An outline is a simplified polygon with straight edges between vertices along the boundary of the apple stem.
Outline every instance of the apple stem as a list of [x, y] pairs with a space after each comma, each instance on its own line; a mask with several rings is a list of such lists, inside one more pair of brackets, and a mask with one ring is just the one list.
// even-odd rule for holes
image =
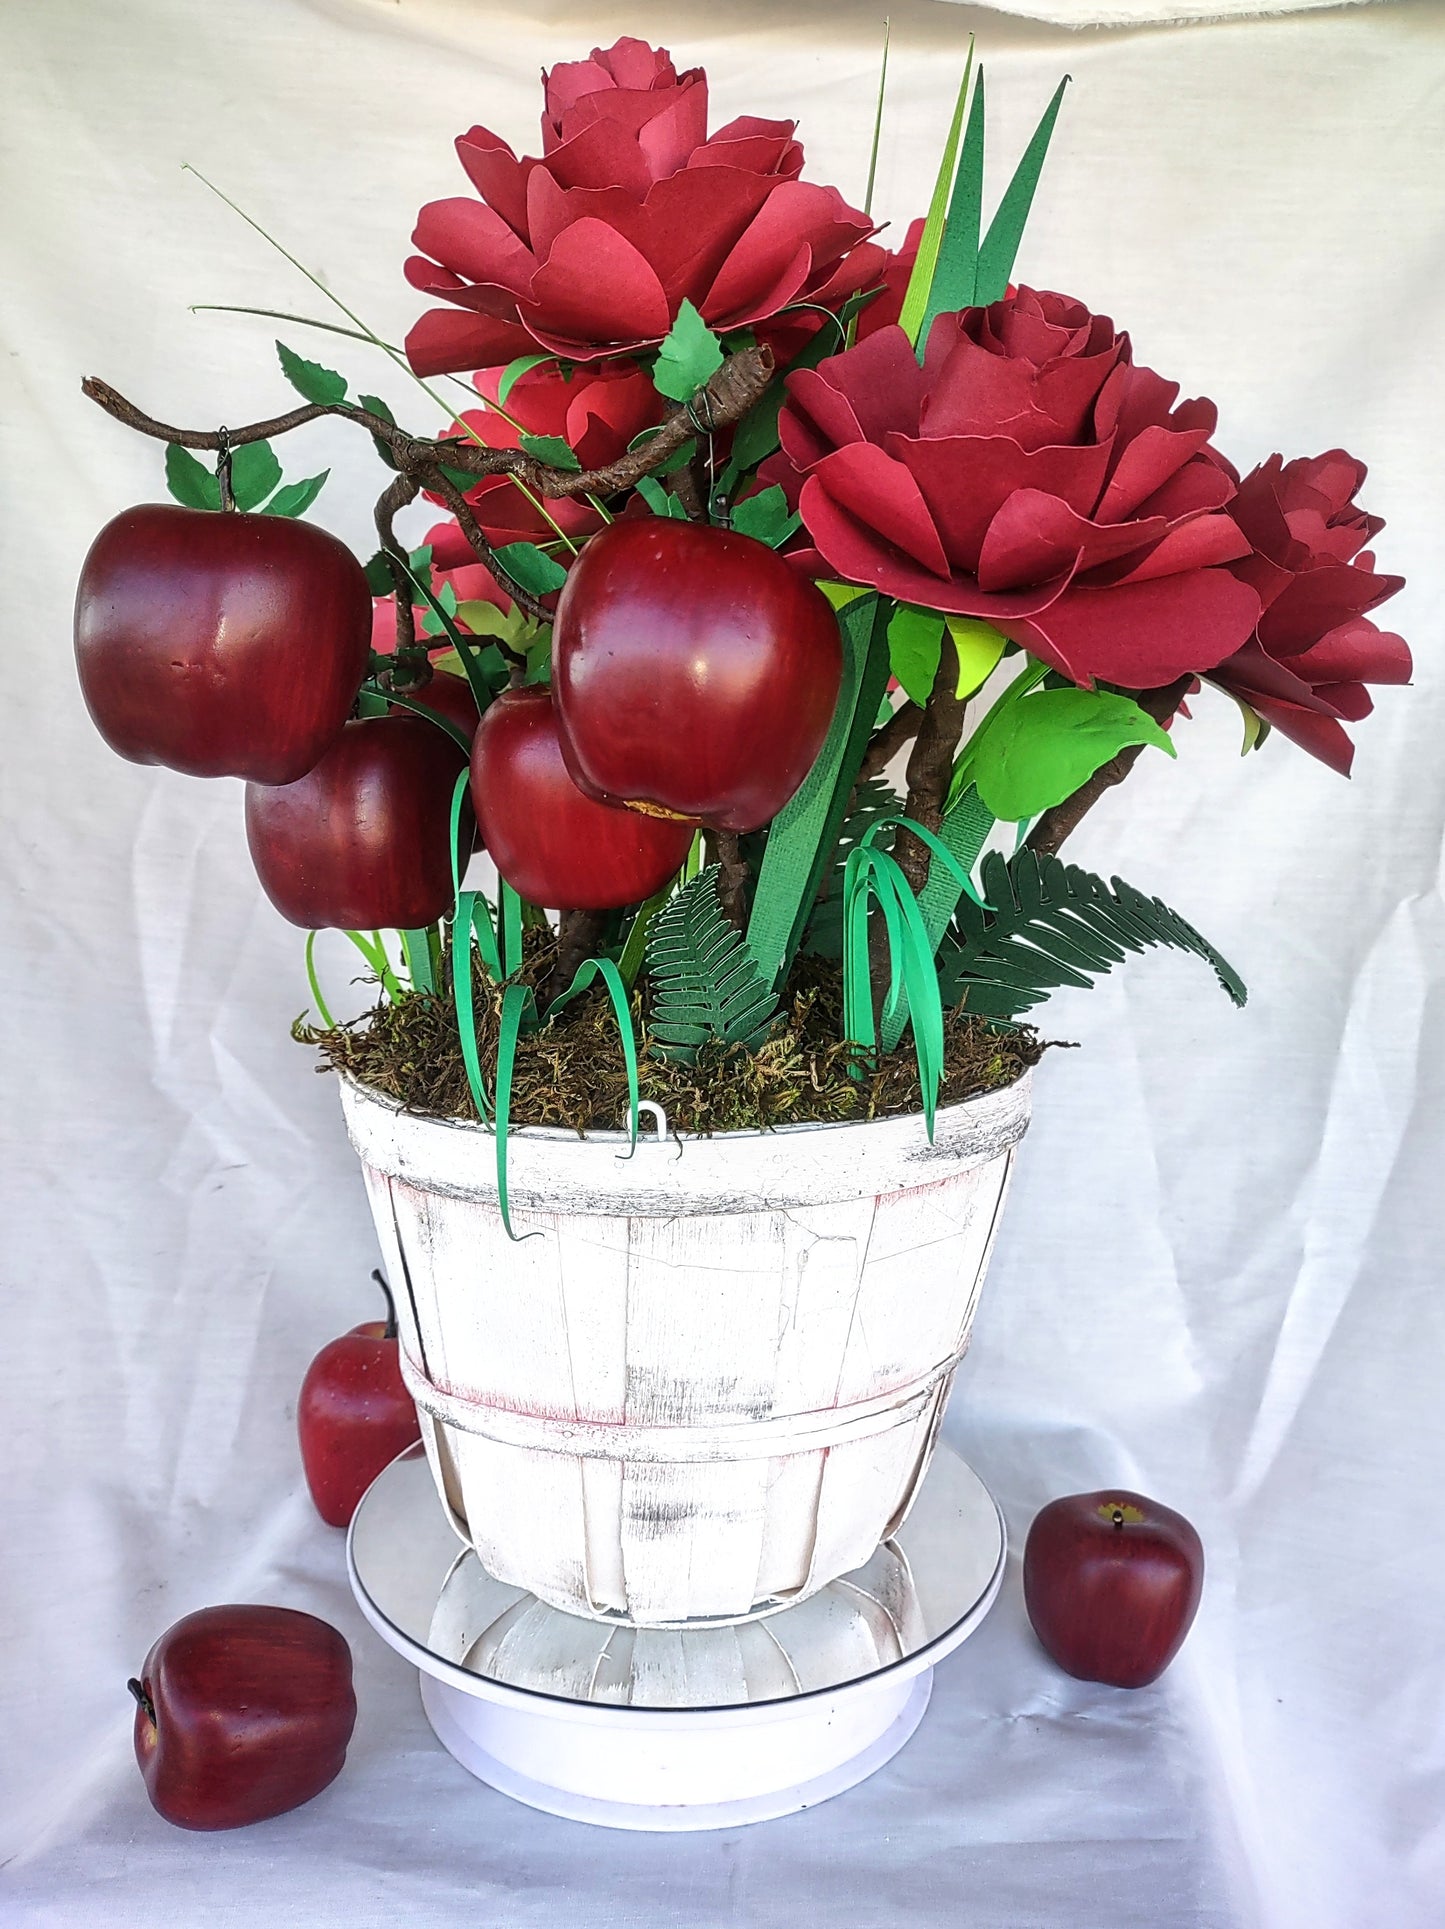
[[136, 1678], [129, 1678], [126, 1685], [129, 1691], [152, 1725], [156, 1725], [156, 1714], [153, 1702], [141, 1681]]
[[216, 472], [220, 495], [220, 505], [223, 512], [234, 512], [236, 507], [232, 483], [232, 453], [228, 429], [223, 424], [218, 430], [218, 451]]
[[1125, 1522], [1125, 1516], [1121, 1508], [1116, 1507], [1113, 1511], [1112, 1516], [1113, 1525], [1116, 1530], [1124, 1528]]
[[385, 1339], [395, 1339], [398, 1335], [398, 1324], [394, 1298], [387, 1281], [379, 1269], [374, 1269], [371, 1276], [384, 1294], [387, 1308], [387, 1317], [384, 1335]]

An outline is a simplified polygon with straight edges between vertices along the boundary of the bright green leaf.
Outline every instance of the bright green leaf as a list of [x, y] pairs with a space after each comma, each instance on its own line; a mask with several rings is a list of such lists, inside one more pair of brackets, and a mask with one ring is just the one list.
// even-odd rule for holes
[[910, 341], [918, 345], [920, 329], [928, 304], [943, 237], [973, 65], [974, 44], [971, 36], [967, 62], [916, 257], [905, 294], [899, 321]]
[[346, 396], [348, 384], [340, 374], [301, 357], [277, 339], [275, 345], [283, 373], [288, 381], [308, 402], [329, 406], [343, 402]]
[[956, 650], [959, 666], [959, 674], [956, 695], [961, 699], [968, 698], [980, 690], [1001, 659], [1009, 640], [991, 625], [980, 619], [950, 615], [944, 619]]
[[718, 337], [710, 330], [693, 304], [684, 298], [676, 319], [661, 346], [653, 372], [653, 382], [658, 391], [674, 401], [685, 402], [707, 382], [722, 364], [723, 350]]
[[498, 405], [504, 406], [516, 382], [531, 369], [553, 359], [549, 354], [533, 353], [517, 357], [505, 367], [498, 384]]
[[680, 499], [667, 491], [655, 476], [645, 476], [637, 483], [637, 492], [655, 515], [671, 519], [687, 520], [687, 512]]
[[862, 596], [876, 594], [876, 592], [861, 586], [828, 579], [818, 579], [815, 585], [828, 601], [835, 611], [839, 611]]
[[233, 451], [231, 465], [232, 490], [237, 509], [243, 511], [254, 510], [277, 489], [282, 479], [281, 466], [269, 443], [262, 441], [240, 446]]
[[194, 509], [219, 511], [221, 505], [219, 485], [215, 475], [180, 444], [167, 444], [165, 470], [168, 490], [172, 497], [183, 506]]
[[[576, 472], [580, 471], [581, 464], [577, 456], [562, 437], [551, 435], [534, 435], [523, 431], [519, 438], [521, 448], [524, 452], [553, 469]], [[475, 478], [468, 478], [468, 486], [474, 486]]]
[[502, 546], [493, 551], [494, 560], [509, 578], [531, 594], [540, 596], [559, 589], [566, 580], [566, 571], [535, 544], [522, 541]]
[[920, 706], [925, 705], [931, 694], [940, 663], [944, 618], [936, 612], [903, 604], [889, 622], [888, 633], [891, 673], [910, 699]]
[[1067, 798], [1118, 752], [1131, 745], [1154, 745], [1172, 756], [1176, 753], [1168, 733], [1131, 698], [1108, 691], [1067, 688], [1041, 691], [1001, 705], [971, 747], [969, 775], [985, 805], [1000, 821], [1015, 822], [1038, 814]]
[[776, 549], [800, 527], [800, 517], [789, 510], [786, 497], [781, 487], [773, 485], [734, 505], [731, 514], [731, 527]]
[[291, 518], [300, 517], [316, 499], [329, 476], [329, 469], [316, 476], [283, 486], [266, 502], [264, 513]]

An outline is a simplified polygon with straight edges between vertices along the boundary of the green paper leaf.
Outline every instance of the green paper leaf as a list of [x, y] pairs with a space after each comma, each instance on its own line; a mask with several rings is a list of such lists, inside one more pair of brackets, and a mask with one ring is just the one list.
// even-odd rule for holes
[[403, 928], [399, 934], [413, 991], [435, 995], [437, 987], [432, 965], [431, 951], [426, 928]]
[[936, 269], [916, 341], [920, 351], [926, 346], [932, 323], [939, 314], [954, 312], [974, 304], [980, 234], [984, 153], [984, 72], [979, 66]]
[[369, 589], [374, 597], [382, 597], [392, 594], [395, 588], [395, 579], [385, 551], [377, 550], [364, 566], [364, 572]]
[[1005, 297], [1022, 236], [1069, 76], [1064, 77], [1048, 106], [1002, 198], [979, 251], [974, 296], [976, 305], [988, 305]]
[[[996, 820], [970, 784], [956, 804], [943, 818], [937, 839], [954, 860], [957, 870], [935, 856], [931, 858], [927, 880], [918, 897], [919, 910], [932, 954], [936, 954], [965, 888], [957, 871], [971, 874]], [[886, 1052], [895, 1049], [909, 1016], [906, 999], [883, 1025], [883, 1047]]]
[[1122, 749], [1133, 744], [1154, 745], [1173, 757], [1175, 750], [1168, 733], [1131, 698], [1108, 691], [1066, 688], [1036, 692], [1002, 706], [970, 747], [969, 775], [985, 805], [1002, 821], [1015, 822], [1036, 815], [1067, 798]]
[[[530, 456], [556, 470], [580, 472], [582, 464], [563, 437], [551, 435], [534, 435], [523, 431], [519, 436], [520, 448]], [[468, 486], [474, 486], [476, 478], [468, 478]]]
[[308, 402], [329, 406], [341, 403], [346, 397], [348, 386], [346, 379], [336, 372], [301, 357], [277, 339], [275, 345], [283, 373], [290, 384]]
[[653, 474], [641, 478], [636, 486], [636, 491], [655, 515], [671, 519], [687, 519], [686, 510], [678, 498], [666, 490]]
[[[358, 398], [359, 405], [370, 413], [394, 425], [395, 417], [388, 405], [379, 397], [372, 395], [363, 395]], [[394, 470], [398, 470], [398, 465], [389, 445], [384, 439], [373, 433], [371, 439], [378, 455], [385, 465]], [[476, 479], [469, 478], [469, 485]]]
[[1116, 876], [1109, 885], [1100, 877], [1025, 847], [1011, 862], [995, 851], [984, 859], [982, 875], [988, 908], [960, 899], [953, 929], [939, 953], [940, 984], [945, 999], [979, 1016], [1010, 1021], [1042, 1002], [1061, 984], [1085, 988], [1132, 952], [1160, 945], [1189, 952], [1209, 962], [1225, 992], [1238, 1007], [1246, 1003], [1247, 989], [1231, 965], [1192, 926], [1158, 898], [1150, 898]]
[[654, 1048], [662, 1056], [692, 1063], [702, 1045], [711, 1042], [753, 1049], [762, 1041], [778, 1014], [778, 999], [743, 937], [724, 915], [718, 897], [719, 866], [713, 864], [678, 891], [655, 918], [647, 939], [646, 952], [651, 1014], [650, 1031]]
[[692, 302], [684, 298], [677, 316], [659, 351], [652, 378], [658, 391], [673, 401], [685, 402], [710, 379], [724, 361], [720, 340], [708, 327]]
[[[809, 920], [800, 952], [840, 961], [843, 950], [843, 882], [848, 857], [878, 822], [898, 818], [904, 803], [883, 778], [874, 777], [860, 781], [853, 790], [848, 809], [839, 830], [826, 880]], [[891, 843], [891, 830], [884, 833]]]
[[779, 485], [771, 485], [760, 492], [734, 505], [731, 514], [731, 526], [735, 531], [752, 537], [775, 549], [780, 546], [800, 527], [801, 517], [789, 510], [785, 493]]
[[566, 580], [566, 571], [535, 544], [523, 541], [508, 544], [494, 550], [494, 560], [510, 579], [534, 595], [541, 596], [559, 589]]
[[747, 929], [747, 942], [767, 983], [781, 987], [800, 943], [832, 858], [889, 674], [887, 615], [893, 606], [869, 591], [850, 593], [838, 619], [843, 649], [843, 674], [838, 701], [825, 743], [803, 783], [770, 827]]
[[285, 485], [277, 491], [265, 505], [264, 513], [290, 518], [299, 518], [316, 499], [329, 477], [329, 469], [311, 478]]
[[979, 619], [949, 615], [944, 620], [955, 647], [959, 669], [956, 695], [965, 700], [981, 689], [999, 663], [1008, 645], [1008, 639], [991, 625]]
[[927, 308], [941, 248], [973, 66], [974, 43], [971, 35], [967, 62], [916, 257], [900, 312], [899, 321], [912, 344], [919, 345], [921, 325]]
[[498, 385], [498, 404], [504, 406], [517, 381], [531, 369], [554, 359], [551, 355], [543, 353], [530, 353], [518, 357], [505, 366]]
[[891, 673], [910, 699], [921, 707], [926, 704], [932, 692], [941, 657], [944, 617], [936, 612], [902, 604], [891, 619], [888, 630]]
[[167, 444], [165, 460], [166, 481], [169, 493], [181, 505], [193, 509], [219, 511], [221, 506], [219, 484], [215, 475], [181, 444]]
[[282, 479], [281, 466], [269, 443], [262, 441], [237, 447], [233, 452], [231, 467], [232, 490], [237, 510], [253, 511], [276, 490]]

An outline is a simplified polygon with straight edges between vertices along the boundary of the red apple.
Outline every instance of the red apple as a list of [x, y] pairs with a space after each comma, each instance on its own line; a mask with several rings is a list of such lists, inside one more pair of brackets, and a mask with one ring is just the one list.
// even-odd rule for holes
[[137, 1703], [133, 1744], [151, 1802], [165, 1819], [183, 1828], [210, 1830], [238, 1827], [286, 1812], [310, 1800], [334, 1779], [343, 1765], [356, 1714], [350, 1650], [344, 1638], [327, 1623], [304, 1612], [269, 1606], [225, 1604], [190, 1614], [172, 1626], [152, 1647], [139, 1678], [128, 1684]]
[[396, 1320], [391, 1294], [380, 1272], [372, 1273], [387, 1299], [387, 1320], [362, 1324], [324, 1346], [312, 1361], [303, 1380], [297, 1407], [298, 1432], [305, 1476], [318, 1513], [331, 1526], [346, 1527], [371, 1482], [401, 1452], [421, 1438], [416, 1409], [401, 1376]]
[[195, 776], [234, 775], [269, 784], [287, 784], [306, 774], [342, 729], [370, 661], [371, 599], [361, 567], [340, 541], [311, 524], [279, 516], [205, 512], [168, 505], [141, 505], [121, 513], [99, 533], [82, 567], [75, 612], [75, 647], [82, 691], [92, 719], [109, 745], [132, 762], [158, 763]]
[[[450, 847], [450, 810], [456, 779], [466, 767], [465, 753], [438, 725], [416, 715], [401, 714], [350, 722], [308, 775], [286, 786], [247, 785], [245, 810], [248, 845], [263, 890], [284, 917], [303, 928], [375, 929], [423, 927], [450, 910], [454, 899]], [[470, 850], [472, 831], [469, 811], [462, 827], [463, 849]]]
[[669, 816], [652, 816], [595, 802], [573, 784], [563, 759], [551, 691], [541, 685], [507, 690], [488, 707], [473, 739], [471, 793], [483, 842], [502, 876], [529, 902], [549, 908], [605, 909], [637, 903], [651, 896], [681, 867], [691, 846], [696, 826]]
[[570, 570], [559, 601], [553, 635], [553, 682], [567, 767], [581, 788], [602, 800], [651, 807], [737, 833], [769, 822], [797, 790], [822, 748], [839, 696], [842, 658], [836, 618], [820, 592], [766, 545], [735, 532], [663, 517], [620, 519], [589, 541]]
[[1203, 1587], [1204, 1557], [1198, 1533], [1183, 1516], [1143, 1496], [1118, 1489], [1054, 1499], [1038, 1513], [1028, 1533], [1023, 1562], [1025, 1605], [1039, 1641], [1063, 1670], [1077, 1677], [1131, 1689], [1155, 1681], [1178, 1651], [1194, 1619]]

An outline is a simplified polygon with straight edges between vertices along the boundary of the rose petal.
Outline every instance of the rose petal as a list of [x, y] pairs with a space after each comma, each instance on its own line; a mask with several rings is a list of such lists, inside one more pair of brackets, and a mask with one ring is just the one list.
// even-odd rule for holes
[[528, 175], [539, 163], [530, 157], [519, 160], [509, 145], [489, 130], [478, 126], [458, 138], [455, 144], [458, 156], [469, 179], [487, 204], [492, 207], [523, 241], [527, 239], [526, 216], [526, 187]]
[[505, 362], [535, 346], [530, 336], [519, 324], [455, 309], [432, 309], [423, 314], [405, 337], [405, 352], [410, 366], [417, 375], [426, 376], [470, 370], [481, 363]]
[[1082, 516], [1054, 496], [1034, 488], [1018, 488], [1009, 495], [991, 521], [981, 547], [976, 573], [980, 589], [990, 592], [1017, 589], [1030, 584], [1098, 566], [1124, 556], [1164, 534], [1165, 524], [1099, 525]]
[[1315, 685], [1359, 681], [1383, 684], [1408, 684], [1414, 671], [1410, 648], [1399, 635], [1381, 631], [1364, 616], [1332, 629], [1313, 645], [1289, 658], [1289, 667]]
[[893, 434], [885, 439], [885, 448], [903, 462], [916, 480], [953, 567], [971, 572], [976, 568], [987, 530], [1007, 500], [1018, 489], [1038, 490], [1083, 515], [1088, 515], [1102, 481], [1109, 452], [1107, 447], [1025, 449], [1005, 437], [940, 437], [916, 440]]
[[740, 326], [776, 309], [767, 304], [804, 247], [810, 250], [810, 259], [830, 268], [847, 246], [866, 237], [872, 224], [849, 209], [837, 190], [798, 181], [777, 182], [723, 263], [711, 286], [703, 312], [714, 326]]
[[626, 239], [602, 221], [584, 217], [558, 235], [545, 262], [537, 270], [530, 297], [518, 305], [522, 320], [542, 346], [583, 358], [604, 353], [612, 346], [633, 347], [663, 338], [672, 322], [661, 283], [648, 262]]
[[503, 286], [520, 292], [527, 287], [537, 260], [498, 213], [473, 199], [460, 197], [427, 204], [421, 209], [412, 239], [418, 249], [467, 281]]
[[[1220, 514], [1199, 517], [1177, 526], [1152, 541], [1146, 552], [1120, 573], [1104, 572], [1109, 585], [1142, 582], [1234, 561], [1249, 553], [1248, 541], [1229, 516]], [[1161, 530], [1163, 524], [1138, 520], [1115, 526], [1121, 530]]]
[[[864, 517], [871, 529], [918, 564], [946, 580], [950, 573], [949, 562], [920, 491], [908, 469], [871, 444], [859, 443], [833, 452], [816, 467], [813, 477], [832, 500], [853, 515]], [[826, 547], [817, 528], [810, 522], [809, 526], [822, 548]]]
[[1186, 674], [1208, 671], [1241, 646], [1252, 632], [1260, 610], [1256, 594], [1224, 569], [1208, 569], [1115, 587], [1100, 588], [1072, 585], [1037, 618], [1011, 626], [1008, 633], [1032, 652], [1081, 683], [1102, 680], [1129, 689], [1155, 688]]

